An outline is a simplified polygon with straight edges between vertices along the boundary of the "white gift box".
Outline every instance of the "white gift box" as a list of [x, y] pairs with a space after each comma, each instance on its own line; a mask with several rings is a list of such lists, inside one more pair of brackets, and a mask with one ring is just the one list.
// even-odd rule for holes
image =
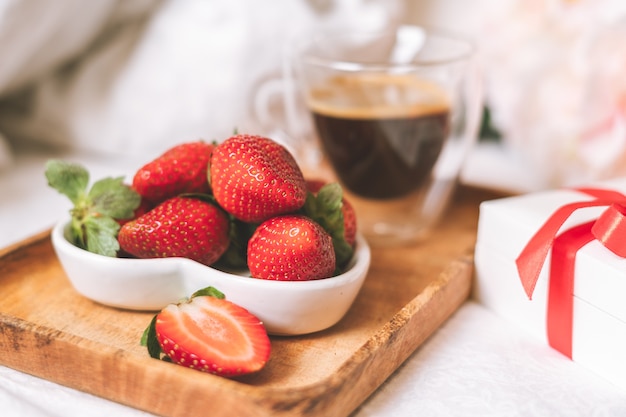
[[[573, 190], [562, 189], [534, 193], [483, 202], [480, 207], [480, 212], [475, 257], [476, 274], [473, 295], [481, 303], [499, 315], [547, 342], [546, 320], [548, 283], [550, 271], [550, 254], [547, 258], [530, 301], [521, 283], [515, 260], [531, 238], [556, 209], [568, 203], [593, 200], [593, 196]], [[572, 339], [572, 360], [602, 376], [619, 387], [626, 389], [626, 258], [618, 257], [597, 240], [593, 240], [578, 251], [576, 257], [574, 283]], [[597, 219], [606, 207], [581, 208], [571, 215], [560, 230], [564, 231], [574, 226]], [[626, 178], [589, 186], [617, 191], [626, 194]]]

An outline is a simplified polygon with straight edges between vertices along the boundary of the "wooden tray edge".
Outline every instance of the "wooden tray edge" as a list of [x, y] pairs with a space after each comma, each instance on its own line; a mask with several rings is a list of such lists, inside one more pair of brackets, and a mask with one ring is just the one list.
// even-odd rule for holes
[[0, 248], [0, 260], [14, 253], [16, 253], [21, 249], [38, 243], [43, 240], [49, 239], [51, 234], [52, 228], [49, 228], [30, 236], [25, 239], [15, 243], [9, 245], [5, 247]]
[[[473, 270], [473, 257], [469, 255], [453, 261], [448, 267], [419, 294], [401, 309], [339, 368], [335, 374], [310, 386], [294, 392], [281, 392], [265, 393], [274, 405], [270, 416], [306, 416], [332, 415], [338, 417], [347, 416], [359, 406], [429, 337], [455, 312], [470, 295]], [[436, 317], [427, 327], [422, 327], [416, 336], [409, 331], [413, 327], [421, 327], [425, 316]], [[453, 298], [447, 309], [442, 309], [433, 301], [439, 298]], [[360, 378], [368, 372], [372, 372], [368, 378]], [[331, 397], [342, 401], [329, 401]]]

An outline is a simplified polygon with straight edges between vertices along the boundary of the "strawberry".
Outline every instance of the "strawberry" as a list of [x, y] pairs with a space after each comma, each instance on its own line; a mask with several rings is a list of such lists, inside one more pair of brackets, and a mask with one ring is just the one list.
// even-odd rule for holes
[[342, 211], [344, 218], [344, 237], [346, 241], [350, 246], [354, 248], [356, 243], [357, 225], [357, 219], [355, 210], [351, 203], [347, 199], [343, 199]]
[[335, 271], [336, 263], [335, 253], [330, 235], [317, 223], [308, 217], [301, 215], [288, 214], [271, 218], [260, 224], [248, 242], [247, 262], [252, 277], [273, 280], [285, 280], [296, 281], [320, 279], [332, 276]]
[[134, 176], [132, 186], [143, 198], [157, 204], [169, 198], [185, 193], [208, 193], [210, 189], [207, 179], [207, 167], [214, 145], [200, 141], [185, 143], [175, 146], [139, 169]]
[[165, 358], [176, 364], [201, 371], [227, 377], [231, 377], [256, 372], [263, 368], [270, 358], [271, 344], [266, 330], [261, 321], [246, 309], [225, 299], [223, 294], [214, 288], [209, 287], [193, 294], [190, 299], [166, 306], [153, 319], [142, 338], [142, 345], [147, 346], [152, 358]]
[[108, 177], [95, 182], [92, 186], [88, 187], [90, 178], [87, 170], [82, 165], [55, 160], [49, 160], [46, 164], [45, 176], [50, 186], [68, 197], [74, 205], [70, 211], [71, 221], [66, 233], [68, 240], [76, 246], [91, 252], [107, 256], [115, 257], [120, 248], [117, 238], [120, 227], [119, 221], [132, 218], [140, 203], [141, 198], [139, 194], [123, 183], [123, 177]]
[[273, 216], [293, 212], [301, 208], [306, 200], [306, 184], [302, 173], [293, 156], [281, 145], [268, 138], [242, 134], [233, 136], [216, 146], [211, 157], [210, 170], [210, 179], [213, 193], [218, 203], [234, 217], [246, 222], [259, 223]]
[[337, 265], [342, 269], [349, 261], [353, 255], [356, 241], [357, 225], [356, 213], [353, 207], [347, 199], [343, 196], [343, 192], [340, 185], [336, 183], [327, 183], [321, 180], [311, 179], [306, 181], [309, 194], [303, 210], [304, 214], [310, 217], [320, 224], [332, 237], [337, 259]]
[[119, 232], [118, 238], [121, 248], [127, 253], [139, 258], [178, 257], [185, 257], [210, 266], [217, 261], [226, 250], [229, 244], [229, 222], [227, 214], [220, 208], [205, 197], [188, 195], [170, 198], [142, 216], [123, 225]]

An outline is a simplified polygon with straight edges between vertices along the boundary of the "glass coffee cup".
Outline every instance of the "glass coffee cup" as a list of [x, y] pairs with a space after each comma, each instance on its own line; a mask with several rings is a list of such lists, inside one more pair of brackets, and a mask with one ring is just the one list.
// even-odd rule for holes
[[[291, 47], [285, 73], [281, 82], [287, 125], [291, 125], [290, 134], [299, 156], [318, 148], [357, 211], [359, 229], [372, 245], [393, 245], [414, 243], [424, 238], [444, 213], [456, 186], [463, 161], [476, 139], [482, 110], [480, 77], [475, 64], [473, 44], [463, 39], [415, 26], [401, 26], [392, 30], [374, 33], [357, 33], [342, 31], [315, 34]], [[316, 139], [314, 148], [305, 136], [312, 136]], [[310, 124], [312, 133], [305, 133]]]

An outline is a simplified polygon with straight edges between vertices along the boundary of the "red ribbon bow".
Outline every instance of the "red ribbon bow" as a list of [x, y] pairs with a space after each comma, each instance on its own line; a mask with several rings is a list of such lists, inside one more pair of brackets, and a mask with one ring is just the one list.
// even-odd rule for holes
[[[575, 259], [577, 251], [595, 238], [619, 257], [626, 257], [626, 196], [616, 191], [591, 188], [580, 188], [575, 190], [593, 196], [593, 200], [569, 203], [556, 210], [533, 236], [516, 259], [516, 263], [520, 278], [527, 295], [531, 299], [542, 268], [550, 250], [552, 251], [548, 296], [547, 317], [547, 331], [548, 341], [551, 346], [570, 358], [572, 357], [573, 294]], [[560, 229], [574, 211], [582, 208], [608, 206], [598, 219], [571, 228], [559, 234]]]

